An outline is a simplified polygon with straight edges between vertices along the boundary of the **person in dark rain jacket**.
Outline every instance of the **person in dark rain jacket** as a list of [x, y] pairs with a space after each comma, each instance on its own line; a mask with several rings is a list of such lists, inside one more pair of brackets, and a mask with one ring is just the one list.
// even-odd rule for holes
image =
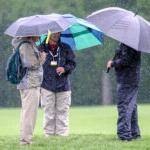
[[114, 67], [115, 68], [117, 83], [117, 101], [118, 113], [117, 132], [118, 137], [120, 140], [124, 140], [131, 141], [129, 140], [140, 138], [140, 132], [138, 123], [137, 106], [137, 97], [139, 85], [140, 77], [140, 69], [141, 57], [141, 53], [126, 45], [122, 43], [121, 43], [118, 49], [117, 49], [114, 57], [113, 60], [108, 61], [107, 65], [107, 69], [110, 68]]
[[43, 106], [44, 110], [44, 133], [46, 137], [53, 135], [67, 136], [69, 133], [69, 109], [71, 102], [71, 87], [70, 83], [69, 76], [75, 68], [76, 65], [75, 60], [75, 56], [69, 45], [65, 44], [60, 41], [60, 33], [52, 33], [49, 39], [47, 45], [44, 41], [40, 47], [40, 51], [41, 49], [47, 53], [47, 57], [45, 62], [43, 66], [44, 73], [43, 80], [41, 87], [41, 105]]

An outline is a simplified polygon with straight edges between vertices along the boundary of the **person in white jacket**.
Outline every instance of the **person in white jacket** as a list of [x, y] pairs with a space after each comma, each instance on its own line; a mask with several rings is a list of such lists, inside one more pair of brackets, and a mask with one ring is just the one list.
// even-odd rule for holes
[[42, 65], [44, 62], [46, 56], [44, 52], [42, 52], [42, 53], [38, 51], [35, 45], [35, 43], [38, 39], [38, 37], [26, 37], [28, 38], [22, 37], [24, 38], [16, 38], [12, 40], [12, 45], [13, 45], [15, 49], [21, 42], [25, 41], [27, 42], [22, 43], [19, 49], [20, 54], [22, 63], [24, 67], [27, 67], [27, 71], [21, 82], [17, 85], [17, 89], [19, 89], [21, 97], [22, 110], [21, 111], [21, 121], [20, 140], [20, 144], [32, 144], [32, 136], [35, 125], [37, 113], [38, 106], [39, 104], [40, 92], [40, 88], [43, 78], [43, 72]]

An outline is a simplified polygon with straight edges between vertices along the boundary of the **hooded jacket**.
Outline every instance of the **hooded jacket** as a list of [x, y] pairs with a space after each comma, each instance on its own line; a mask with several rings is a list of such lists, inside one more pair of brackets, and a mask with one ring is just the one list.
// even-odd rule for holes
[[12, 44], [15, 49], [20, 43], [24, 41], [28, 41], [28, 43], [24, 43], [20, 46], [19, 50], [21, 58], [22, 63], [24, 67], [27, 67], [27, 71], [24, 77], [21, 82], [17, 85], [17, 89], [27, 89], [35, 87], [40, 87], [43, 79], [43, 77], [42, 60], [40, 59], [38, 50], [37, 49], [34, 45], [30, 38], [15, 38], [12, 40]]

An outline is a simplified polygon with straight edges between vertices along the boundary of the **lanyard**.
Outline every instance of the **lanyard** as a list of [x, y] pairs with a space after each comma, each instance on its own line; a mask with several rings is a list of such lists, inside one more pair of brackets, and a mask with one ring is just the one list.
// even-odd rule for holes
[[54, 62], [54, 58], [58, 57], [58, 63], [60, 63], [60, 48], [58, 46], [57, 51], [57, 52], [54, 56], [53, 54], [50, 50], [49, 52], [52, 57]]
[[55, 57], [58, 57], [59, 47], [57, 48], [57, 52], [54, 56], [53, 54], [50, 50], [49, 52], [50, 54], [53, 58], [53, 61]]

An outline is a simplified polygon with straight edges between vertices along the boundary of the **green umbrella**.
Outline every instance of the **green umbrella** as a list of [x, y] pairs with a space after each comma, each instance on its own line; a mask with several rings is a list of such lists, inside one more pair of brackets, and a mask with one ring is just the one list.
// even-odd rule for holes
[[[60, 38], [61, 42], [68, 44], [71, 48], [73, 50], [79, 50], [95, 46], [100, 45], [102, 44], [103, 38], [103, 34], [97, 27], [90, 23], [82, 19], [78, 18], [75, 17], [75, 16], [68, 14], [62, 16], [64, 16], [64, 17], [68, 22], [74, 24], [66, 30], [61, 32], [61, 34]], [[38, 45], [40, 45], [40, 41], [41, 43], [46, 40], [44, 39], [48, 36], [47, 35], [43, 35], [40, 40], [37, 44]]]

